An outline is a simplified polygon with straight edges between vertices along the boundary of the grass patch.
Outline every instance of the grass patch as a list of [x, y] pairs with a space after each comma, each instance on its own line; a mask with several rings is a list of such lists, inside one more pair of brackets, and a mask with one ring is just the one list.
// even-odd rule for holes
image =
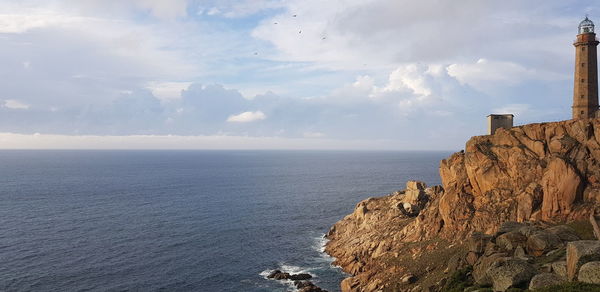
[[443, 290], [449, 292], [464, 292], [465, 288], [469, 287], [473, 285], [473, 280], [471, 276], [472, 266], [467, 267], [454, 272], [452, 276], [449, 278]]
[[[596, 284], [589, 284], [578, 282], [572, 282], [564, 284], [533, 290], [536, 292], [596, 292], [600, 291], [600, 285]], [[531, 291], [530, 289], [526, 291]]]

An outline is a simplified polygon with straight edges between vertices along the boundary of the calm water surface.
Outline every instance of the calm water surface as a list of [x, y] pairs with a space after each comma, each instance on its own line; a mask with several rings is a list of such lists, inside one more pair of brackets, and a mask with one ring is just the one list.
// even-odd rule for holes
[[291, 286], [263, 278], [267, 270], [277, 268], [295, 272], [309, 272], [315, 276], [313, 282], [330, 291], [339, 291], [339, 282], [344, 276], [321, 251], [322, 235], [337, 221], [352, 211], [356, 203], [368, 197], [383, 195], [402, 188], [408, 179], [419, 179], [431, 184], [439, 184], [438, 164], [449, 152], [229, 151], [0, 151], [0, 291], [289, 291]]

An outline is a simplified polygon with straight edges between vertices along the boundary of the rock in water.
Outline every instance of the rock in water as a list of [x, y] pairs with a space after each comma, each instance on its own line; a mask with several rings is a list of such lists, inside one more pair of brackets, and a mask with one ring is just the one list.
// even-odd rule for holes
[[266, 277], [271, 279], [274, 278], [275, 278], [275, 276], [282, 273], [280, 270], [274, 270]]
[[307, 280], [312, 278], [313, 277], [309, 274], [305, 273], [300, 273], [302, 274], [294, 274], [289, 276], [289, 279], [294, 281]]

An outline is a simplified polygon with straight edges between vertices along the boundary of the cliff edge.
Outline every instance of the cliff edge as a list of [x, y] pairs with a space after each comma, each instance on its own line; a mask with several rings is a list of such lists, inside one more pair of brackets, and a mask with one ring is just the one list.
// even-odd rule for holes
[[337, 259], [336, 263], [352, 276], [342, 282], [342, 291], [405, 291], [425, 287], [441, 290], [449, 274], [463, 266], [468, 250], [465, 244], [474, 231], [492, 234], [498, 232], [504, 221], [535, 222], [546, 227], [556, 224], [587, 219], [591, 213], [600, 208], [600, 119], [532, 124], [499, 130], [493, 135], [472, 137], [466, 144], [465, 150], [454, 154], [439, 163], [442, 186], [428, 187], [419, 182], [408, 182], [407, 189], [379, 198], [371, 198], [359, 203], [353, 213], [336, 223], [327, 234], [329, 241], [325, 251]]

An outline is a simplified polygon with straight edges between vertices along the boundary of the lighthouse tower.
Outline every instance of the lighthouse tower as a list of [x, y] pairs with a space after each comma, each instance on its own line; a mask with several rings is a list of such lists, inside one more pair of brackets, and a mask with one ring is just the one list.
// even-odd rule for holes
[[574, 45], [576, 49], [574, 90], [572, 113], [573, 119], [587, 119], [596, 117], [596, 113], [599, 107], [598, 96], [598, 81], [597, 58], [597, 47], [599, 43], [596, 39], [593, 22], [586, 17], [579, 25], [579, 32]]

